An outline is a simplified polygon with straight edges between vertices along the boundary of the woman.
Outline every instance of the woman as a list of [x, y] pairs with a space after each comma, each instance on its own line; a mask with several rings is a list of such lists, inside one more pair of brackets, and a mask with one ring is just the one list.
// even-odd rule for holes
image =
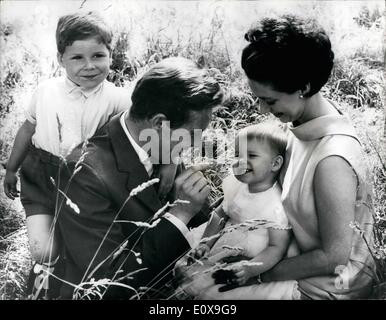
[[[261, 112], [270, 112], [282, 122], [289, 124], [289, 141], [286, 154], [286, 163], [281, 179], [283, 188], [282, 199], [284, 207], [293, 229], [293, 234], [300, 252], [297, 256], [284, 259], [271, 269], [261, 275], [262, 282], [297, 280], [301, 299], [348, 299], [367, 298], [371, 292], [374, 272], [374, 262], [366, 242], [371, 246], [372, 238], [371, 190], [366, 181], [366, 168], [360, 144], [350, 123], [338, 110], [335, 103], [323, 97], [320, 90], [327, 81], [332, 69], [334, 56], [328, 36], [314, 21], [301, 19], [293, 16], [284, 16], [277, 19], [266, 18], [244, 36], [249, 43], [244, 49], [242, 55], [242, 67], [247, 75], [250, 88], [259, 100]], [[210, 291], [201, 298], [210, 298]], [[227, 300], [227, 291], [222, 297]], [[363, 239], [357, 229], [362, 231]], [[243, 298], [253, 299], [253, 296]]]

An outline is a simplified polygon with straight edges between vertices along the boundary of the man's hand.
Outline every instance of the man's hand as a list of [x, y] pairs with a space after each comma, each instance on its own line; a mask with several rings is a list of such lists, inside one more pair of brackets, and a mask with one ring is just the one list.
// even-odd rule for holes
[[179, 167], [175, 164], [171, 163], [172, 164], [165, 165], [161, 165], [159, 166], [158, 177], [160, 181], [158, 185], [158, 194], [160, 198], [160, 199], [164, 199], [166, 197], [173, 187], [177, 169]]
[[16, 173], [17, 172], [8, 171], [7, 169], [3, 184], [4, 186], [4, 191], [7, 197], [13, 200], [17, 197], [19, 196], [19, 192], [17, 189], [17, 183], [18, 179]]
[[181, 173], [175, 180], [175, 199], [190, 201], [189, 204], [181, 204], [171, 209], [170, 213], [177, 217], [187, 225], [189, 222], [202, 207], [210, 192], [210, 188], [205, 178], [200, 170], [205, 170], [210, 164], [199, 164], [191, 167]]
[[196, 248], [192, 249], [190, 253], [188, 255], [190, 259], [188, 259], [188, 263], [191, 262], [191, 263], [204, 257], [209, 253], [210, 249], [210, 248], [207, 244], [203, 243], [200, 243]]

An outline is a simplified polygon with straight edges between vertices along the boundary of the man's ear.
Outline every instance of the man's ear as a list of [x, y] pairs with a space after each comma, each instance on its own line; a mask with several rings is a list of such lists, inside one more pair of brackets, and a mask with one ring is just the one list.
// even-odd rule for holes
[[274, 157], [272, 161], [272, 171], [274, 172], [278, 172], [281, 168], [284, 162], [284, 160], [283, 156], [279, 155], [278, 155]]
[[149, 121], [153, 129], [158, 130], [160, 130], [164, 125], [168, 125], [170, 128], [170, 124], [167, 124], [168, 120], [168, 119], [165, 115], [161, 113], [157, 113], [150, 118]]
[[58, 52], [57, 53], [57, 60], [59, 64], [59, 65], [63, 67], [63, 55]]

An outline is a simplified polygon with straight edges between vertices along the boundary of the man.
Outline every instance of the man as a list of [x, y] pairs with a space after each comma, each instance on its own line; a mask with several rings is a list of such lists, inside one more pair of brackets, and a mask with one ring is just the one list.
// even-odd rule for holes
[[[168, 58], [155, 65], [138, 81], [132, 95], [132, 106], [130, 110], [115, 117], [91, 139], [85, 149], [78, 146], [67, 159], [67, 166], [61, 172], [61, 194], [65, 194], [59, 206], [58, 222], [64, 247], [65, 263], [65, 274], [60, 296], [65, 299], [78, 298], [124, 298], [134, 296], [140, 287], [146, 287], [147, 293], [157, 291], [170, 280], [170, 272], [176, 260], [190, 248], [188, 224], [201, 209], [210, 191], [205, 179], [200, 171], [201, 167], [192, 167], [181, 172], [176, 178], [168, 200], [177, 199], [189, 201], [171, 208], [153, 227], [141, 227], [143, 222], [152, 222], [152, 218], [162, 205], [153, 184], [135, 195], [129, 196], [133, 189], [149, 180], [158, 163], [170, 164], [181, 151], [193, 143], [188, 139], [176, 140], [170, 139], [180, 131], [192, 138], [194, 129], [204, 130], [210, 122], [213, 107], [222, 103], [222, 93], [218, 84], [192, 62], [182, 58]], [[108, 277], [107, 292], [101, 284]], [[77, 160], [83, 151], [82, 161]]]

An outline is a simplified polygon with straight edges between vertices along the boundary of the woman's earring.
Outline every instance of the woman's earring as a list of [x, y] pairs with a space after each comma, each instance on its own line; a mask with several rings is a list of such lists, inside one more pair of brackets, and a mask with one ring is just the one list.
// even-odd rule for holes
[[303, 94], [299, 94], [299, 98], [302, 99], [304, 98]]

